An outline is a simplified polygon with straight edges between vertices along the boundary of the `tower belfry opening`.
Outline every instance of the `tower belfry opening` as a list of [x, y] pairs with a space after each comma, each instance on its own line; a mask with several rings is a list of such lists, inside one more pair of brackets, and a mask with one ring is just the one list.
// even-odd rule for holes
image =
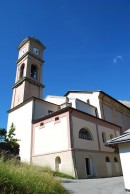
[[23, 78], [24, 76], [24, 63], [23, 63], [20, 68], [20, 74], [19, 79]]
[[31, 77], [36, 80], [37, 80], [37, 67], [35, 65], [31, 65]]

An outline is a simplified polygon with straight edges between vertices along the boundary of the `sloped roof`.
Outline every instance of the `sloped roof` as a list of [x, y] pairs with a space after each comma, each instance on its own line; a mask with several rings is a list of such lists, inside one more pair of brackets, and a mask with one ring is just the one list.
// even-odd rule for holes
[[70, 90], [64, 94], [64, 96], [68, 96], [70, 92], [71, 93], [92, 93], [90, 94], [94, 93], [99, 92], [107, 96], [115, 101], [123, 106], [124, 106], [128, 109], [130, 110], [130, 103], [128, 100], [129, 103], [129, 106], [128, 106], [128, 102], [127, 105], [126, 103], [122, 103], [127, 101], [125, 101], [118, 100], [109, 95], [101, 90], [89, 91], [85, 90], [87, 91], [83, 90], [79, 91], [81, 90]]
[[38, 43], [44, 48], [46, 47], [41, 43], [41, 41], [33, 36], [29, 36], [27, 37], [23, 40], [22, 41], [18, 47], [18, 49], [23, 46], [26, 42], [32, 40], [30, 41], [34, 41]]
[[130, 108], [130, 101], [119, 100], [119, 102], [120, 102], [126, 106]]
[[117, 137], [107, 141], [105, 145], [108, 146], [110, 146], [111, 148], [111, 146], [123, 143], [130, 142], [130, 129], [126, 130], [128, 131], [125, 131], [123, 135]]
[[63, 95], [66, 96], [70, 93], [90, 93], [97, 92], [101, 92], [101, 90], [92, 91], [82, 90], [70, 90]]

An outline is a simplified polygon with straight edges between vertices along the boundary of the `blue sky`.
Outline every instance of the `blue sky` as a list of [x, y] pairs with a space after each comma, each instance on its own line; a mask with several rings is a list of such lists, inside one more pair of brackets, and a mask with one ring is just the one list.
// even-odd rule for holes
[[33, 35], [40, 40], [46, 47], [44, 54], [44, 59], [43, 82], [46, 86], [43, 96], [50, 95], [64, 95], [69, 90], [101, 90], [117, 99], [130, 100], [130, 28], [130, 0], [47, 0], [1, 0], [0, 3], [0, 64], [1, 70], [0, 83], [0, 127], [6, 127], [7, 119], [7, 111], [10, 107], [12, 96], [12, 87], [15, 81], [16, 67], [16, 63], [18, 55], [17, 47], [25, 37]]

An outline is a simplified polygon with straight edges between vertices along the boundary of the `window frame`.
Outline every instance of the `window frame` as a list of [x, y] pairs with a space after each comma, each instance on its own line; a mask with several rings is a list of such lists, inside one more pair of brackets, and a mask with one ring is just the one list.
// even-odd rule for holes
[[114, 162], [117, 163], [118, 163], [118, 161], [117, 157], [114, 157]]
[[110, 139], [113, 139], [114, 138], [113, 134], [110, 134]]
[[107, 155], [105, 159], [107, 161], [105, 162], [110, 162], [110, 159]]
[[38, 78], [38, 67], [34, 64], [31, 65], [30, 77], [35, 80], [39, 79]]
[[21, 66], [20, 66], [19, 79], [22, 79], [24, 77], [24, 73], [25, 65], [23, 62]]
[[79, 131], [79, 138], [82, 139], [88, 140], [92, 141], [93, 139], [91, 134], [89, 130], [90, 129], [85, 128], [81, 128]]
[[102, 132], [102, 139], [103, 143], [106, 143], [106, 136], [105, 132]]

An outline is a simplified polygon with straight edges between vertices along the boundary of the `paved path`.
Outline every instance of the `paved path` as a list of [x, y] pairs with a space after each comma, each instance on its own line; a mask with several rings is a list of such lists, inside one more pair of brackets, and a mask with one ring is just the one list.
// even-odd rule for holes
[[120, 177], [105, 178], [95, 179], [81, 179], [77, 180], [67, 179], [62, 179], [62, 183], [63, 185], [66, 189], [67, 190], [71, 191], [72, 194], [130, 194], [130, 193], [125, 191], [124, 182], [123, 183], [123, 178], [122, 176]]

